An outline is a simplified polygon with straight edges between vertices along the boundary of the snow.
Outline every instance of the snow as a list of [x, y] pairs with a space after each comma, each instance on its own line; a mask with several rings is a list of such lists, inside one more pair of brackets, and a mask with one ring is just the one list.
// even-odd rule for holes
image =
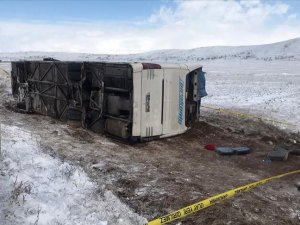
[[1, 67], [0, 70], [0, 74], [8, 74], [11, 68], [10, 62], [7, 62], [3, 63], [5, 62], [0, 62]]
[[97, 194], [97, 187], [87, 176], [82, 169], [59, 160], [41, 152], [39, 148], [39, 136], [33, 133], [17, 127], [13, 126], [2, 125], [2, 155], [0, 187], [2, 187], [0, 191], [0, 222], [7, 225], [12, 224], [38, 224], [42, 225], [55, 224], [80, 224], [117, 225], [144, 224], [146, 220], [133, 212], [115, 196], [109, 191], [103, 191], [103, 194]]
[[176, 62], [197, 62], [205, 60], [232, 59], [237, 59], [246, 60], [250, 59], [267, 61], [274, 60], [281, 60], [300, 61], [300, 38], [290, 40], [267, 45], [245, 46], [231, 47], [233, 46], [225, 46], [203, 47], [192, 49], [181, 49], [159, 50], [136, 54], [122, 55], [93, 54], [83, 53], [44, 52], [30, 52], [8, 53], [0, 53], [0, 60], [4, 61], [8, 61], [24, 59], [29, 60], [40, 60], [46, 57], [50, 57], [62, 60], [106, 61], [131, 61]]
[[202, 62], [207, 73], [206, 77], [207, 89], [209, 95], [203, 99], [202, 104], [208, 106], [212, 106], [218, 108], [224, 108], [257, 116], [266, 119], [267, 123], [269, 119], [277, 121], [272, 124], [284, 129], [295, 131], [300, 131], [300, 100], [300, 63], [293, 61], [270, 61], [242, 60], [238, 61], [234, 60], [217, 60], [215, 61], [208, 61]]

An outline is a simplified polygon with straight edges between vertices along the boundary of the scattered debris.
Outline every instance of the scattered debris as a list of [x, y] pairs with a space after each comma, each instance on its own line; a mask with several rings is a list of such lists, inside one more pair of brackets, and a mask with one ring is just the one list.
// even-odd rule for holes
[[268, 158], [269, 159], [267, 159], [264, 161], [268, 164], [271, 164], [272, 162], [272, 160]]
[[228, 147], [217, 147], [216, 150], [217, 153], [221, 155], [233, 155], [235, 153], [233, 149], [234, 148]]
[[217, 153], [221, 155], [232, 155], [234, 154], [239, 155], [246, 154], [250, 153], [251, 149], [248, 147], [217, 147], [216, 150]]
[[275, 146], [274, 150], [268, 154], [268, 158], [273, 161], [286, 161], [289, 155], [289, 151], [286, 149], [282, 147], [276, 146]]
[[249, 154], [251, 150], [249, 147], [236, 147], [232, 149], [235, 151], [235, 154], [240, 155], [245, 154]]
[[273, 151], [268, 154], [268, 159], [278, 161], [286, 161], [288, 158], [289, 154], [298, 155], [300, 155], [300, 149], [298, 148], [294, 148], [290, 146], [281, 144], [274, 147]]
[[288, 152], [291, 154], [296, 155], [300, 155], [300, 149], [293, 149]]
[[214, 144], [207, 144], [203, 147], [206, 149], [210, 151], [215, 151], [215, 147], [216, 148]]

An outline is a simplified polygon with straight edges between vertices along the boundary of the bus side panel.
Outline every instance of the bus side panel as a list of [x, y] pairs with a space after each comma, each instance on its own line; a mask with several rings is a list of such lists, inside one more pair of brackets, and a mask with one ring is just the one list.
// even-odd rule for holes
[[163, 113], [164, 111], [163, 120], [163, 135], [175, 134], [173, 135], [178, 134], [183, 132], [187, 129], [185, 125], [185, 99], [186, 81], [185, 77], [189, 70], [177, 69], [164, 69], [164, 106]]
[[142, 102], [141, 109], [141, 137], [148, 137], [157, 136], [162, 134], [162, 118], [161, 120], [162, 112], [162, 95], [163, 73], [163, 69], [146, 69], [148, 70], [143, 70], [142, 75], [142, 94], [141, 98]]
[[132, 121], [133, 119], [132, 130], [132, 135], [133, 137], [137, 137], [141, 136], [141, 102], [142, 102], [141, 98], [142, 84], [142, 78], [141, 73], [142, 75], [142, 70], [138, 71], [133, 73], [133, 116]]

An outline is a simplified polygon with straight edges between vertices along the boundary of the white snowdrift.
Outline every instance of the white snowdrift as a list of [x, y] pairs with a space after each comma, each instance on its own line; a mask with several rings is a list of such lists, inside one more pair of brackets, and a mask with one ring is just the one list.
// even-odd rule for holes
[[96, 185], [91, 181], [81, 169], [61, 161], [41, 152], [39, 148], [39, 136], [33, 134], [27, 131], [14, 126], [7, 126], [2, 125], [2, 153], [0, 167], [1, 171], [0, 182], [0, 223], [7, 225], [16, 225], [20, 224], [24, 225], [35, 224], [43, 225], [56, 224], [72, 225], [76, 224], [95, 225], [136, 225], [145, 223], [146, 220], [133, 212], [115, 196], [111, 192], [103, 190], [102, 194], [98, 194]]

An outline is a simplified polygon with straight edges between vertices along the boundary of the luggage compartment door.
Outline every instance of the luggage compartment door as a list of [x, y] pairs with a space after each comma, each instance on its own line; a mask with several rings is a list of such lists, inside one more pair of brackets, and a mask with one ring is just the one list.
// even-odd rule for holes
[[163, 111], [162, 113], [164, 84], [163, 69], [148, 69], [142, 71], [142, 86], [141, 97], [142, 101], [141, 114], [141, 137], [148, 137], [157, 136], [162, 134], [162, 117]]

